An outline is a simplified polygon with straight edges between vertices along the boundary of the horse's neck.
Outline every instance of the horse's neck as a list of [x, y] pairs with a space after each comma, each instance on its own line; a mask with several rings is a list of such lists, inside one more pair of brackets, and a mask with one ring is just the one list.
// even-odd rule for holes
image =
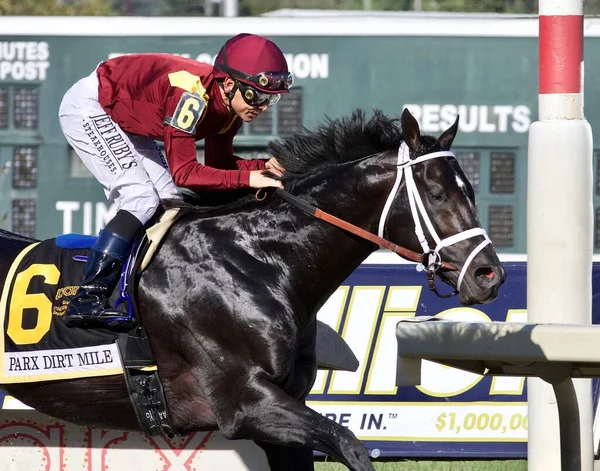
[[[287, 263], [291, 268], [290, 275], [294, 288], [303, 291], [299, 294], [303, 300], [313, 300], [317, 306], [323, 303], [339, 286], [377, 247], [368, 242], [326, 222], [315, 218], [306, 223], [307, 216], [298, 209], [289, 207], [285, 213], [290, 217], [298, 229], [290, 243], [294, 249], [281, 255], [288, 259]], [[310, 203], [331, 214], [371, 232], [376, 233], [379, 220], [387, 195], [386, 191], [392, 184], [390, 169], [386, 169], [379, 163], [364, 161], [359, 164], [349, 165], [337, 170], [331, 178], [322, 179], [320, 184], [316, 184], [307, 189], [299, 191], [299, 198]]]
[[[324, 221], [313, 218], [283, 200], [275, 200], [264, 207], [241, 207], [231, 214], [209, 217], [197, 215], [178, 225], [168, 238], [174, 246], [187, 245], [189, 260], [193, 263], [193, 247], [198, 247], [198, 262], [202, 265], [210, 255], [206, 252], [217, 248], [226, 252], [229, 244], [236, 244], [230, 248], [247, 252], [250, 265], [253, 260], [269, 263], [273, 268], [272, 277], [277, 280], [278, 289], [287, 299], [291, 311], [305, 326], [316, 314], [317, 310], [370, 253], [378, 248], [374, 245]], [[364, 161], [336, 167], [335, 173], [314, 175], [298, 183], [293, 192], [302, 200], [370, 232], [376, 232], [380, 215], [395, 176], [395, 165], [384, 166], [380, 161]], [[260, 262], [255, 265], [250, 273], [260, 273]], [[231, 231], [236, 234], [232, 237], [224, 236]]]

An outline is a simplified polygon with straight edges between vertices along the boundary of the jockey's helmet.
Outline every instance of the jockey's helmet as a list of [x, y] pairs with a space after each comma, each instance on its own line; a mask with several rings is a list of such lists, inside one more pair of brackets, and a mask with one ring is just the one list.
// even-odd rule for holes
[[233, 79], [254, 88], [263, 93], [272, 94], [289, 93], [289, 89], [293, 83], [293, 75], [289, 72], [287, 62], [280, 48], [273, 42], [261, 36], [243, 33], [230, 38], [221, 48], [215, 60], [216, 77], [222, 77], [229, 76]]

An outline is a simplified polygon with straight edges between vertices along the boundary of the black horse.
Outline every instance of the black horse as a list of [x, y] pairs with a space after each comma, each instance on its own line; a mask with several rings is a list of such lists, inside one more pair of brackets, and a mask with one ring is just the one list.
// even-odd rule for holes
[[[158, 365], [173, 426], [178, 434], [218, 429], [228, 439], [252, 439], [264, 449], [272, 470], [313, 470], [313, 450], [320, 450], [356, 471], [374, 470], [365, 448], [348, 429], [318, 414], [303, 403], [318, 371], [315, 358], [316, 314], [323, 303], [378, 245], [348, 231], [311, 217], [273, 193], [260, 202], [251, 193], [235, 201], [209, 209], [188, 207], [174, 225], [147, 270], [142, 275], [139, 287], [139, 308]], [[344, 119], [327, 121], [316, 129], [270, 144], [270, 150], [287, 170], [284, 178], [286, 190], [301, 199], [359, 227], [418, 253], [432, 246], [426, 262], [429, 270], [454, 287], [459, 286], [460, 301], [466, 305], [493, 301], [506, 274], [484, 232], [479, 227], [472, 188], [449, 149], [455, 137], [458, 121], [438, 138], [421, 136], [417, 122], [405, 109], [400, 121], [403, 135], [395, 122], [377, 111], [368, 120], [361, 110]], [[6, 385], [7, 392], [36, 410], [72, 423], [108, 429], [140, 430], [122, 376], [107, 377]], [[0, 280], [4, 278], [13, 259], [31, 240], [9, 233], [0, 236]], [[425, 236], [415, 234], [415, 222], [423, 219]], [[415, 213], [415, 203], [428, 217]], [[398, 165], [399, 148], [405, 159]], [[449, 263], [458, 270], [447, 270]]]

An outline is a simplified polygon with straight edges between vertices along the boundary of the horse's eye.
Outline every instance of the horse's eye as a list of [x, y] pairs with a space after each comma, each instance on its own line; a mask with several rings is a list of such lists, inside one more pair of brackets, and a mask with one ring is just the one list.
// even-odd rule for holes
[[445, 200], [446, 199], [443, 190], [441, 191], [438, 189], [428, 190], [428, 194], [431, 198], [433, 200], [437, 202], [441, 202]]

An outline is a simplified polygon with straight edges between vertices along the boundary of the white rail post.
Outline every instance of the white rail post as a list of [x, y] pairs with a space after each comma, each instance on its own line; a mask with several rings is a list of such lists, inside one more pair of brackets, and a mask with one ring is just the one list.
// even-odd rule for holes
[[[527, 218], [527, 305], [529, 322], [591, 324], [591, 302], [592, 298], [591, 277], [593, 246], [593, 177], [592, 166], [593, 144], [591, 127], [584, 117], [583, 76], [583, 0], [539, 0], [539, 121], [532, 124], [529, 134]], [[528, 438], [528, 471], [559, 471], [561, 465], [558, 418], [555, 395], [550, 385], [537, 378], [529, 378], [528, 385], [529, 433]], [[581, 471], [593, 471], [592, 407], [591, 379], [575, 380], [581, 420]]]

